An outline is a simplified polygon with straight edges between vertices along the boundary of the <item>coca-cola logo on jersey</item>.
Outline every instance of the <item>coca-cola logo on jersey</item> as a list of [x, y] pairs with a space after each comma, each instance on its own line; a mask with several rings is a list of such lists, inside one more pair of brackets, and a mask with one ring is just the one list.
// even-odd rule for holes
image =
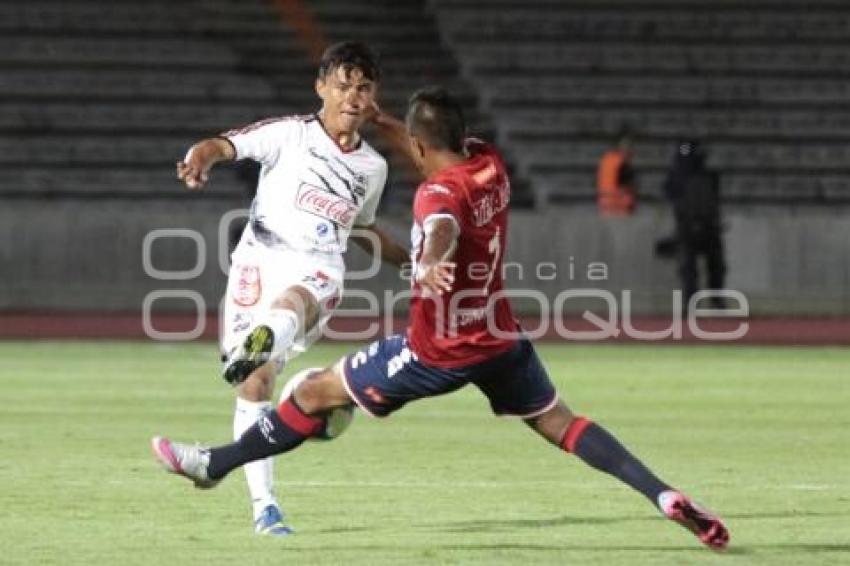
[[353, 223], [358, 211], [357, 207], [351, 202], [320, 188], [302, 182], [296, 197], [296, 208], [320, 216], [349, 229]]

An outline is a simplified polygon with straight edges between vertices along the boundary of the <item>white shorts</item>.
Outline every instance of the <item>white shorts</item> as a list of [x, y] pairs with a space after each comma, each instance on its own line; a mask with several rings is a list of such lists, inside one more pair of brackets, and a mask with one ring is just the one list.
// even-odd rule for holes
[[221, 322], [221, 346], [223, 354], [228, 355], [240, 344], [262, 316], [266, 314], [275, 300], [287, 289], [296, 285], [307, 289], [315, 298], [320, 308], [319, 321], [307, 334], [298, 337], [292, 347], [285, 353], [288, 360], [303, 352], [319, 337], [343, 294], [344, 264], [341, 256], [316, 255], [290, 250], [282, 250], [271, 248], [253, 239], [250, 234], [245, 234], [231, 258], [227, 289], [223, 302], [223, 318]]

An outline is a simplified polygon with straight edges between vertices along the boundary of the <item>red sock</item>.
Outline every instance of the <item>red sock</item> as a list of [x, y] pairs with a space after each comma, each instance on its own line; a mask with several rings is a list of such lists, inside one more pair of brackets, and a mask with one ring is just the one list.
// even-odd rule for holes
[[286, 426], [303, 435], [309, 437], [318, 433], [321, 429], [324, 423], [324, 418], [306, 415], [290, 396], [278, 406], [277, 411], [279, 418]]
[[565, 451], [573, 453], [575, 451], [575, 447], [579, 439], [590, 424], [593, 422], [583, 417], [577, 416], [572, 421], [568, 427], [561, 442], [561, 446]]

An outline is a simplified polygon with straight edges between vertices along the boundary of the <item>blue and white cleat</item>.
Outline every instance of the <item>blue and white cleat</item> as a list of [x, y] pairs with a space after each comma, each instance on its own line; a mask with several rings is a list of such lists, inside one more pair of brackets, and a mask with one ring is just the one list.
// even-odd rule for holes
[[294, 531], [292, 528], [285, 524], [283, 516], [279, 508], [275, 505], [268, 505], [262, 512], [260, 516], [255, 522], [255, 532], [260, 535], [279, 536], [291, 535]]

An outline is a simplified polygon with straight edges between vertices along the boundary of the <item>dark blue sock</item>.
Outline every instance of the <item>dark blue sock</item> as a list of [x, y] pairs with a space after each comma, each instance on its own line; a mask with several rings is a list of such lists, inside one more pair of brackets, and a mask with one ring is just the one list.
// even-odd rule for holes
[[573, 453], [590, 466], [614, 476], [641, 493], [657, 506], [658, 494], [671, 488], [659, 479], [612, 436], [605, 429], [590, 421], [581, 417], [576, 417], [569, 427], [562, 442], [562, 447], [567, 451]]
[[281, 404], [276, 411], [270, 411], [244, 432], [240, 439], [230, 444], [210, 449], [210, 461], [207, 472], [211, 479], [221, 479], [232, 470], [249, 462], [262, 459], [294, 449], [315, 433], [322, 426], [323, 418], [306, 416], [292, 400], [288, 399]]

